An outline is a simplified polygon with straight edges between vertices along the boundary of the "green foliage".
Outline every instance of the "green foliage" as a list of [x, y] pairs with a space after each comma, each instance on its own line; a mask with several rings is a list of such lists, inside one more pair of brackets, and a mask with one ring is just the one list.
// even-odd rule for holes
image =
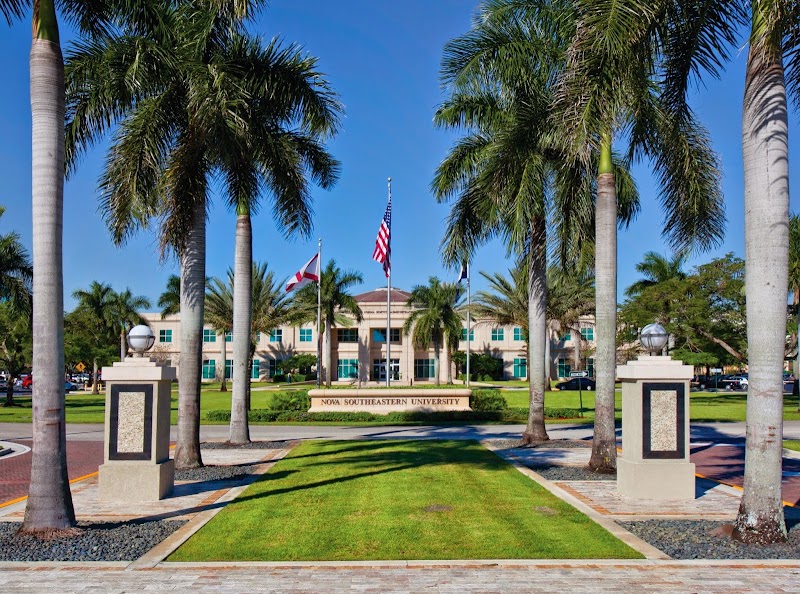
[[[413, 308], [404, 325], [403, 331], [406, 335], [410, 335], [414, 346], [419, 349], [428, 349], [432, 343], [437, 357], [440, 348], [448, 348], [452, 353], [457, 347], [461, 334], [463, 314], [460, 310], [465, 292], [465, 288], [461, 284], [442, 282], [436, 277], [430, 277], [428, 285], [418, 285], [413, 288], [407, 304]], [[436, 383], [440, 382], [437, 376]]]
[[[292, 372], [294, 381], [299, 374], [295, 374], [295, 370], [303, 374], [307, 375], [311, 375], [311, 367], [316, 366], [317, 362], [317, 358], [316, 354], [302, 353], [300, 354], [296, 354], [283, 361], [281, 364], [282, 369]], [[305, 380], [296, 380], [300, 382]]]
[[502, 395], [499, 390], [474, 390], [470, 402], [471, 408], [476, 411], [498, 411], [508, 408], [507, 400]]
[[[470, 375], [473, 380], [489, 381], [500, 380], [503, 378], [503, 363], [502, 359], [494, 356], [488, 352], [470, 352]], [[458, 351], [454, 353], [452, 358], [455, 364], [460, 377], [464, 378], [466, 373], [466, 353], [463, 351]]]
[[307, 391], [301, 390], [285, 391], [272, 393], [270, 404], [271, 409], [277, 411], [308, 411], [311, 405], [309, 396]]
[[[619, 343], [630, 343], [637, 340], [639, 329], [658, 319], [676, 340], [673, 355], [688, 364], [699, 365], [731, 364], [745, 362], [747, 345], [746, 337], [744, 279], [744, 261], [730, 254], [698, 266], [689, 275], [673, 271], [670, 277], [648, 283], [641, 281], [629, 288], [629, 296], [620, 309], [619, 317], [622, 330], [617, 338]], [[670, 270], [677, 266], [674, 262]]]

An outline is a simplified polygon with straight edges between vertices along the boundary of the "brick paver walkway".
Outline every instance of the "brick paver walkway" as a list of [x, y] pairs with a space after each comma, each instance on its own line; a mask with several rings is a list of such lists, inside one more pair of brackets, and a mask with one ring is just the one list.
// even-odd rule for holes
[[[0, 458], [0, 506], [10, 501], [27, 495], [30, 479], [31, 451], [24, 454], [13, 456], [7, 456]], [[103, 443], [95, 441], [67, 441], [68, 474], [70, 481], [97, 471], [99, 466], [103, 463]], [[31, 448], [32, 442], [16, 440], [16, 442]]]
[[308, 567], [288, 568], [253, 567], [225, 567], [159, 568], [142, 571], [127, 571], [117, 568], [5, 569], [0, 572], [0, 592], [28, 594], [52, 591], [62, 594], [79, 594], [147, 592], [151, 594], [184, 592], [201, 593], [244, 592], [329, 593], [375, 593], [396, 594], [414, 592], [445, 594], [478, 593], [484, 594], [642, 592], [765, 593], [797, 592], [800, 581], [800, 569], [797, 565], [682, 563], [673, 562], [607, 563], [601, 561], [592, 563], [558, 562], [550, 564], [538, 563], [527, 566], [373, 567], [353, 568]]

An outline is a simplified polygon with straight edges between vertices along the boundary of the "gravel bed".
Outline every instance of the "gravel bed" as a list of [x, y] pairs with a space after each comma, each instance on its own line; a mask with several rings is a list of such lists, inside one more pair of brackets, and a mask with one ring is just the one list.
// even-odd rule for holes
[[[618, 522], [626, 529], [675, 559], [800, 559], [800, 525], [795, 524], [789, 531], [789, 543], [764, 546], [743, 544], [732, 540], [726, 531], [720, 529], [724, 527], [724, 522], [679, 520], [648, 520], [631, 522]], [[720, 535], [713, 534], [719, 529]]]
[[140, 557], [183, 525], [186, 521], [145, 521], [141, 522], [109, 523], [95, 523], [79, 522], [77, 534], [73, 536], [44, 539], [28, 535], [20, 535], [16, 534], [21, 524], [17, 522], [0, 522], [0, 561], [132, 561]]
[[583, 466], [554, 466], [554, 465], [538, 467], [530, 465], [530, 468], [548, 480], [556, 482], [561, 481], [616, 481], [616, 473], [596, 473]]
[[591, 448], [591, 442], [579, 440], [550, 440], [543, 442], [532, 444], [525, 444], [519, 439], [491, 439], [484, 442], [495, 448], [503, 450], [508, 449], [578, 449]]
[[278, 449], [286, 449], [290, 447], [292, 442], [288, 441], [253, 441], [246, 444], [232, 444], [228, 442], [205, 442], [201, 443], [201, 449]]
[[210, 481], [227, 480], [240, 478], [249, 474], [251, 469], [247, 466], [227, 465], [210, 465], [197, 468], [175, 470], [175, 481], [190, 481], [194, 482], [199, 481]]

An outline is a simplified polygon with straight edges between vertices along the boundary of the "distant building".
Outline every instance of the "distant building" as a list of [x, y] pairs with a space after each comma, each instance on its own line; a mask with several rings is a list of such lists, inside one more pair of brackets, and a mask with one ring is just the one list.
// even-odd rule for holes
[[[348, 327], [333, 327], [332, 332], [332, 380], [342, 382], [380, 382], [386, 380], [386, 289], [379, 289], [354, 296], [362, 309], [363, 320]], [[393, 379], [406, 384], [409, 380], [432, 381], [434, 372], [433, 347], [426, 350], [415, 349], [409, 336], [404, 335], [402, 329], [411, 310], [406, 304], [410, 293], [393, 288], [391, 297], [390, 370]], [[268, 380], [280, 372], [280, 362], [296, 354], [317, 354], [317, 340], [315, 322], [298, 326], [283, 326], [268, 334], [259, 334], [252, 369], [252, 380]], [[528, 379], [527, 348], [521, 327], [496, 325], [490, 320], [472, 321], [470, 348], [472, 353], [486, 353], [503, 361], [504, 379]], [[150, 355], [178, 366], [180, 358], [180, 315], [173, 315], [162, 319], [159, 313], [144, 313], [144, 317], [155, 333], [156, 343]], [[227, 378], [232, 376], [233, 352], [230, 332], [225, 337], [206, 326], [203, 333], [203, 357], [202, 378], [209, 381], [220, 378], [223, 370], [222, 341], [227, 341], [224, 368]], [[575, 349], [578, 333], [573, 330], [561, 331], [551, 328], [550, 363], [551, 378], [565, 378], [576, 368]], [[581, 367], [594, 376], [594, 317], [580, 319], [581, 350]], [[440, 379], [446, 382], [449, 362], [447, 354], [442, 348]], [[467, 330], [465, 324], [458, 350], [465, 351], [467, 346]]]

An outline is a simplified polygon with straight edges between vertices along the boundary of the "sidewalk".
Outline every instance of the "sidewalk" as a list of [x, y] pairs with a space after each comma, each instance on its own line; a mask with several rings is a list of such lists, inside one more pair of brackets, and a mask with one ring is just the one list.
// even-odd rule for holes
[[[73, 498], [78, 520], [115, 520], [143, 518], [184, 518], [189, 522], [141, 558], [132, 562], [64, 563], [0, 563], [0, 593], [58, 592], [88, 594], [98, 592], [258, 592], [262, 591], [301, 592], [408, 592], [475, 593], [647, 591], [662, 592], [796, 592], [800, 570], [800, 560], [764, 561], [674, 561], [617, 525], [614, 521], [655, 517], [721, 519], [730, 520], [735, 516], [741, 491], [717, 483], [702, 489], [696, 501], [633, 505], [616, 494], [614, 481], [547, 481], [524, 465], [533, 457], [553, 456], [562, 464], [584, 464], [589, 449], [552, 450], [520, 449], [497, 452], [524, 474], [593, 518], [647, 558], [635, 561], [597, 560], [508, 560], [335, 562], [168, 563], [166, 557], [290, 450], [204, 450], [202, 455], [207, 464], [252, 464], [252, 474], [241, 480], [176, 483], [175, 496], [158, 502], [131, 505], [98, 501], [96, 474], [73, 484]], [[20, 521], [24, 512], [24, 501], [0, 508], [0, 521]]]

